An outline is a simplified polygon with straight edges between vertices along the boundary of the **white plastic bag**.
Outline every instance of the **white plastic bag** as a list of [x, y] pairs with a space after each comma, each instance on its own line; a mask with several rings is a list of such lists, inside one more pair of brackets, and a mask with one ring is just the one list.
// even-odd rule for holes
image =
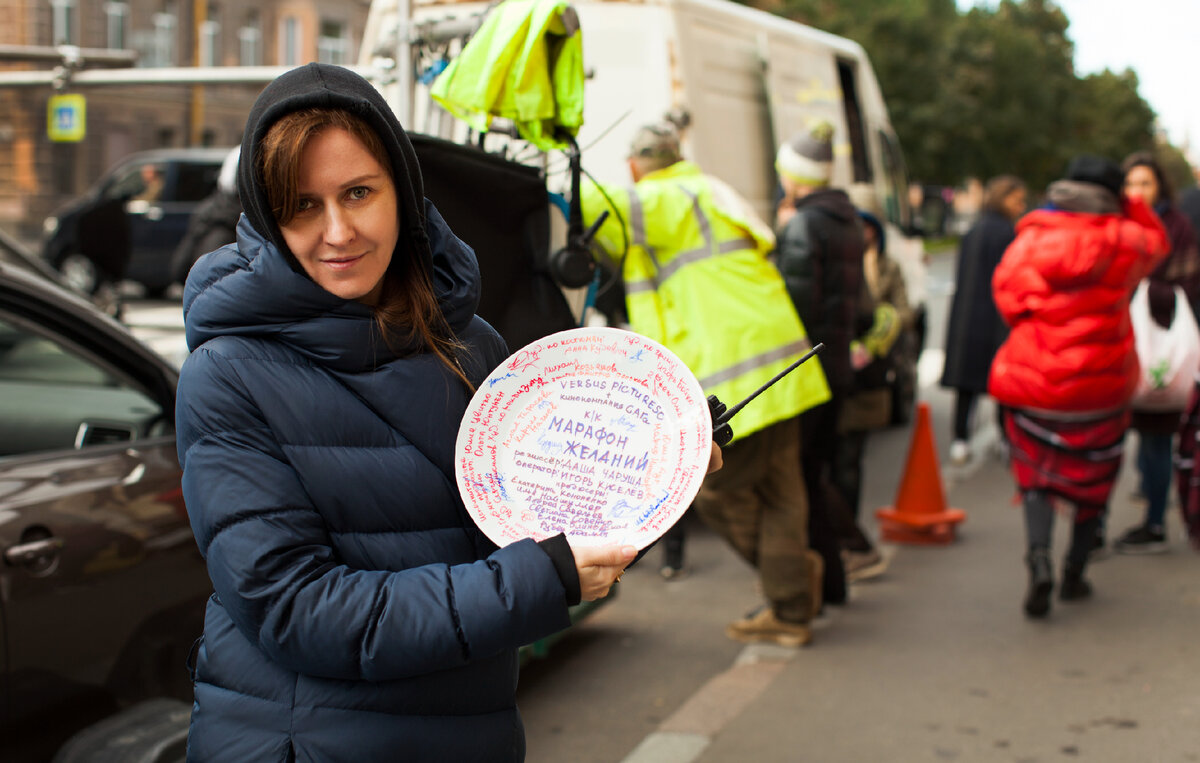
[[1132, 402], [1133, 409], [1152, 411], [1183, 411], [1187, 406], [1193, 386], [1193, 376], [1200, 367], [1200, 332], [1182, 288], [1176, 284], [1174, 288], [1176, 304], [1173, 320], [1168, 328], [1160, 327], [1151, 316], [1148, 292], [1148, 281], [1144, 279], [1137, 287], [1130, 306], [1137, 355], [1141, 366], [1138, 386]]

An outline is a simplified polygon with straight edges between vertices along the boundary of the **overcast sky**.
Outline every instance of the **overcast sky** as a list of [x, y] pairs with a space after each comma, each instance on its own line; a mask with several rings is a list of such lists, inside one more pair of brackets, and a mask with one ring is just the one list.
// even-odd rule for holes
[[[1159, 116], [1160, 125], [1175, 144], [1180, 145], [1187, 139], [1193, 161], [1200, 160], [1200, 0], [1078, 0], [1056, 0], [1071, 22], [1066, 34], [1075, 46], [1076, 73], [1084, 75], [1108, 68], [1118, 72], [1131, 67], [1139, 77], [1139, 92]], [[957, 0], [960, 8], [996, 4], [985, 0]]]

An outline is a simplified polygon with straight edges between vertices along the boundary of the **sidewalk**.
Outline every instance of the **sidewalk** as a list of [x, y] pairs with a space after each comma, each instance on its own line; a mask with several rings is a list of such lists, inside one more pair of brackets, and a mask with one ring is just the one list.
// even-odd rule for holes
[[[1055, 603], [1046, 622], [1027, 621], [1020, 608], [1025, 586], [1022, 519], [1007, 468], [990, 457], [956, 482], [954, 470], [945, 469], [950, 505], [969, 512], [955, 544], [943, 547], [900, 546], [885, 577], [854, 586], [850, 604], [834, 611], [809, 648], [796, 651], [759, 647], [745, 648], [729, 670], [714, 677], [625, 759], [625, 763], [727, 763], [733, 761], [1039, 761], [1073, 759], [1092, 761], [1200, 761], [1200, 695], [1195, 686], [1195, 638], [1200, 632], [1200, 559], [1187, 548], [1175, 508], [1170, 516], [1171, 554], [1154, 557], [1111, 557], [1090, 568], [1096, 594], [1090, 603]], [[1139, 509], [1130, 505], [1129, 451], [1124, 475], [1114, 494], [1110, 537], [1138, 519]], [[1061, 517], [1056, 526], [1056, 566], [1060, 566], [1070, 526]]]

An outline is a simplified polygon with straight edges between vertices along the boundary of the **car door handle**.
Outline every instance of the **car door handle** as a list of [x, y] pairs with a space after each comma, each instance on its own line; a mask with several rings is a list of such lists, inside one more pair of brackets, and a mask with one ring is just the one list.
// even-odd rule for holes
[[48, 562], [58, 555], [64, 545], [61, 539], [51, 537], [12, 546], [4, 550], [4, 561], [13, 566], [25, 566], [39, 561]]

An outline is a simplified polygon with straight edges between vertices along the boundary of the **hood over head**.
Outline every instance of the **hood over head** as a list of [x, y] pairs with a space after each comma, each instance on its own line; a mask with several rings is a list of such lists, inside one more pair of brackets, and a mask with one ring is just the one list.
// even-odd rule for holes
[[361, 117], [379, 135], [391, 159], [400, 217], [400, 236], [392, 261], [411, 256], [427, 271], [441, 313], [453, 334], [464, 331], [474, 318], [480, 294], [479, 268], [473, 250], [453, 233], [432, 203], [424, 199], [420, 169], [414, 148], [383, 98], [366, 80], [348, 70], [331, 65], [311, 64], [282, 74], [261, 93], [250, 114], [241, 149], [237, 183], [245, 214], [238, 225], [237, 241], [203, 257], [189, 273], [183, 299], [186, 334], [191, 351], [213, 338], [230, 335], [272, 337], [319, 363], [342, 370], [359, 371], [420, 350], [415, 339], [404, 347], [383, 340], [370, 307], [329, 293], [310, 278], [289, 251], [255, 171], [257, 154], [269, 127], [289, 113], [311, 107], [342, 108]]
[[858, 211], [851, 202], [847, 194], [841, 189], [821, 188], [796, 200], [795, 205], [798, 209], [805, 208], [816, 209], [843, 222], [855, 221], [858, 217]]
[[246, 216], [255, 231], [275, 245], [289, 260], [294, 269], [300, 269], [283, 238], [257, 173], [258, 158], [261, 144], [271, 126], [288, 114], [307, 108], [342, 108], [363, 119], [381, 138], [391, 160], [398, 201], [401, 230], [396, 256], [412, 257], [429, 272], [431, 256], [425, 218], [423, 186], [418, 159], [410, 140], [381, 94], [364, 78], [345, 68], [327, 64], [311, 63], [287, 72], [270, 83], [259, 95], [249, 114], [240, 152], [246, 160], [239, 162], [237, 185]]

